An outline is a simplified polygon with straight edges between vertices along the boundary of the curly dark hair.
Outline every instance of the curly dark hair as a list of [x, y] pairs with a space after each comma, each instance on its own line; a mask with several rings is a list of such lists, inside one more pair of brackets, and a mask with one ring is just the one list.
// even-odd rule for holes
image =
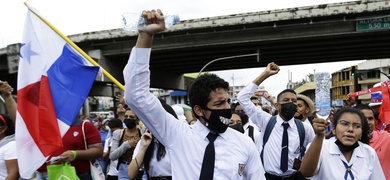
[[[197, 105], [201, 107], [206, 107], [207, 104], [210, 100], [210, 93], [218, 88], [222, 88], [228, 91], [229, 85], [229, 83], [224, 80], [216, 75], [211, 73], [207, 73], [201, 75], [195, 79], [193, 83], [189, 86], [188, 93], [191, 108], [192, 107], [193, 112], [194, 110], [194, 106]], [[199, 118], [196, 114], [194, 111], [195, 117]]]
[[336, 128], [338, 124], [338, 122], [343, 114], [348, 113], [357, 114], [360, 118], [360, 119], [362, 126], [362, 136], [360, 140], [362, 143], [369, 144], [369, 128], [368, 123], [365, 118], [364, 114], [358, 109], [349, 107], [344, 107], [346, 108], [340, 108], [342, 109], [338, 110], [334, 116], [333, 122], [332, 126]]
[[279, 103], [280, 100], [282, 95], [288, 92], [291, 93], [295, 94], [296, 96], [296, 92], [294, 90], [290, 89], [286, 89], [284, 90], [277, 95], [277, 102]]

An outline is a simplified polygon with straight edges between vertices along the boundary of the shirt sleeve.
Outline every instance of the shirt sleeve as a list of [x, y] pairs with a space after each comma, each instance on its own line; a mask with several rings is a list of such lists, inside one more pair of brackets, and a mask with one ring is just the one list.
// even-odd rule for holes
[[12, 141], [8, 143], [4, 146], [2, 147], [6, 149], [4, 155], [4, 160], [12, 160], [17, 159], [16, 145], [15, 141]]
[[127, 150], [131, 148], [130, 144], [127, 142], [122, 143], [119, 147], [119, 145], [121, 136], [121, 133], [125, 130], [115, 130], [112, 136], [112, 144], [110, 153], [109, 158], [112, 160], [116, 160], [120, 158]]
[[138, 142], [134, 150], [132, 159], [134, 159], [138, 153], [141, 146], [142, 145], [142, 141], [141, 140], [139, 141]]
[[189, 128], [188, 124], [183, 123], [179, 121], [173, 116], [165, 111], [160, 102], [154, 95], [150, 93], [150, 75], [149, 64], [151, 49], [149, 48], [133, 48], [131, 52], [129, 60], [123, 72], [125, 83], [125, 100], [128, 105], [135, 113], [148, 129], [152, 132], [153, 136], [168, 148], [172, 146], [172, 144], [176, 142], [171, 140], [176, 138], [178, 133], [184, 135]]
[[106, 138], [103, 150], [104, 153], [108, 152], [110, 140], [110, 138], [108, 139]]
[[265, 180], [265, 173], [264, 168], [261, 162], [260, 156], [259, 152], [254, 144], [252, 143], [250, 147], [248, 149], [247, 147], [249, 156], [248, 161], [245, 168], [246, 168], [245, 179], [263, 179]]
[[268, 113], [263, 111], [261, 108], [257, 108], [250, 100], [250, 98], [255, 90], [256, 90], [258, 86], [253, 83], [250, 83], [241, 90], [238, 95], [237, 98], [241, 106], [245, 112], [250, 118], [255, 125], [262, 131], [260, 132], [264, 132], [265, 127], [272, 115]]

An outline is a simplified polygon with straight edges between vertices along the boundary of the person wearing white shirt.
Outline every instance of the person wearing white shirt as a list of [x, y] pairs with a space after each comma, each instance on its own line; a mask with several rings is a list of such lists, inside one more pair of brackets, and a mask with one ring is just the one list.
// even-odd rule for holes
[[105, 145], [103, 151], [103, 159], [110, 160], [107, 176], [106, 180], [118, 180], [118, 171], [117, 167], [118, 163], [118, 160], [113, 160], [109, 159], [109, 156], [112, 145], [112, 132], [113, 132], [119, 129], [119, 130], [123, 129], [123, 122], [119, 119], [113, 118], [108, 122], [108, 126], [110, 129], [108, 138], [106, 138]]
[[[147, 130], [143, 134], [140, 141], [138, 142], [133, 154], [132, 160], [128, 167], [128, 176], [132, 179], [137, 179], [149, 180], [147, 179], [156, 180], [171, 180], [172, 178], [170, 157], [166, 150], [165, 146], [162, 144]], [[173, 107], [167, 104], [163, 100], [159, 99], [164, 109], [173, 116], [180, 121], [182, 121], [178, 117]]]
[[300, 170], [305, 177], [311, 177], [312, 180], [333, 179], [340, 179], [351, 180], [355, 179], [374, 180], [384, 180], [385, 178], [377, 155], [374, 149], [368, 145], [369, 141], [369, 128], [368, 124], [360, 110], [348, 107], [340, 109], [335, 115], [333, 122], [333, 127], [332, 131], [336, 136], [324, 141], [325, 131], [329, 122], [323, 119], [318, 119], [314, 113], [313, 126], [316, 132], [316, 136], [308, 148], [305, 157], [303, 158]]
[[[263, 142], [261, 138], [261, 134], [256, 125], [251, 125], [249, 121], [249, 117], [245, 114], [244, 113], [240, 113], [239, 115], [243, 124], [244, 134], [248, 136], [252, 139], [256, 146], [260, 154], [262, 150], [262, 142]], [[253, 128], [252, 130], [250, 129]], [[254, 134], [251, 134], [252, 133]]]
[[[161, 10], [143, 11], [142, 15], [150, 24], [139, 31], [138, 40], [130, 55], [129, 61], [124, 70], [125, 88], [125, 99], [130, 108], [136, 113], [150, 131], [166, 148], [171, 158], [172, 179], [198, 180], [206, 171], [202, 171], [202, 166], [213, 165], [213, 168], [203, 170], [213, 170], [205, 174], [213, 176], [208, 179], [223, 180], [233, 179], [236, 180], [244, 179], [265, 179], [259, 153], [250, 138], [228, 127], [231, 115], [228, 92], [228, 83], [214, 74], [205, 74], [200, 76], [194, 81], [189, 89], [189, 97], [193, 112], [199, 120], [194, 125], [190, 126], [177, 120], [170, 114], [166, 112], [154, 95], [150, 93], [150, 74], [149, 65], [151, 49], [154, 35], [165, 30], [165, 25]], [[206, 148], [215, 150], [206, 156], [215, 158], [214, 164], [210, 163], [203, 163]], [[214, 153], [214, 157], [209, 155]]]
[[[171, 172], [171, 164], [170, 157], [168, 153], [166, 153], [165, 148], [158, 140], [154, 138], [150, 132], [146, 131], [143, 135], [141, 139], [138, 143], [134, 151], [133, 159], [128, 168], [128, 173], [130, 178], [139, 177], [139, 169], [143, 169], [144, 173], [145, 173], [142, 177], [143, 180], [154, 179], [165, 179], [167, 180], [172, 179]], [[150, 162], [144, 162], [144, 160], [148, 161]], [[164, 148], [164, 151], [161, 149]]]
[[10, 117], [3, 114], [0, 114], [0, 168], [0, 179], [18, 179], [19, 177], [18, 163], [16, 150], [15, 137], [15, 127], [13, 122], [10, 118]]
[[[297, 97], [295, 91], [287, 89], [278, 94], [275, 106], [279, 113], [276, 117], [276, 123], [271, 132], [268, 140], [263, 149], [263, 162], [266, 173], [266, 177], [269, 179], [276, 178], [294, 178], [300, 174], [296, 172], [298, 168], [293, 169], [294, 161], [300, 157], [300, 137], [298, 132], [298, 128], [293, 117], [297, 109], [296, 103], [297, 101]], [[272, 62], [268, 64], [266, 69], [251, 83], [244, 87], [239, 93], [237, 97], [239, 102], [243, 109], [249, 117], [258, 127], [261, 133], [261, 139], [264, 139], [264, 132], [272, 116], [272, 115], [255, 106], [250, 100], [250, 98], [257, 89], [260, 84], [269, 77], [279, 72], [279, 66]], [[282, 161], [282, 150], [286, 147], [282, 147], [284, 130], [283, 124], [288, 123], [288, 127], [286, 133], [288, 136], [288, 143], [287, 160], [283, 160], [287, 163], [287, 169], [282, 168], [282, 164], [285, 165]], [[311, 126], [304, 123], [302, 123], [305, 131], [305, 135], [303, 145], [305, 147], [311, 142], [314, 137], [314, 133]]]

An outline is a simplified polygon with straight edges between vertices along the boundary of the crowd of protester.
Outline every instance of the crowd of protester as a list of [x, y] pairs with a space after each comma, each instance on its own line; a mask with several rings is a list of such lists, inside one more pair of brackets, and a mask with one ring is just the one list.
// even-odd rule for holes
[[[356, 104], [352, 98], [347, 99], [345, 107], [331, 110], [328, 119], [317, 118], [313, 100], [290, 89], [282, 90], [275, 98], [265, 90], [259, 90], [260, 84], [280, 71], [279, 66], [272, 62], [239, 93], [236, 102], [229, 102], [228, 83], [214, 74], [202, 74], [189, 87], [189, 103], [192, 109], [191, 116], [185, 116], [184, 109], [177, 105], [169, 105], [149, 92], [149, 61], [154, 34], [165, 30], [162, 11], [144, 11], [144, 17], [149, 21], [154, 23], [140, 30], [137, 42], [131, 53], [129, 61], [124, 70], [125, 85], [125, 97], [117, 95], [116, 99], [117, 103], [116, 118], [103, 118], [92, 114], [76, 117], [68, 132], [63, 136], [63, 147], [50, 155], [47, 162], [40, 167], [32, 178], [39, 179], [48, 179], [46, 166], [58, 160], [67, 162], [74, 166], [78, 177], [83, 180], [91, 179], [89, 162], [95, 160], [99, 162], [107, 180], [126, 179], [160, 180], [175, 179], [368, 179], [390, 179], [390, 135], [384, 119], [380, 119], [378, 108], [382, 101], [371, 104]], [[19, 179], [15, 141], [15, 131], [16, 103], [11, 95], [13, 88], [6, 82], [0, 82], [0, 92], [5, 101], [8, 114], [0, 114], [0, 167], [0, 179]], [[261, 104], [259, 100], [262, 96], [267, 100], [268, 104]]]

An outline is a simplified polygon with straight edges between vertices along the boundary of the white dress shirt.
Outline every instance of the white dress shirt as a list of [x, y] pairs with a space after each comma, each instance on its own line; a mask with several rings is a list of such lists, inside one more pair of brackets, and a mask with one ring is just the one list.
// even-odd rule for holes
[[[351, 169], [354, 179], [371, 180], [386, 180], [380, 164], [379, 160], [375, 151], [372, 147], [359, 141], [359, 146], [353, 150], [353, 152], [349, 163], [334, 142], [337, 140], [333, 137], [323, 141], [320, 157], [318, 165], [318, 172], [311, 178], [312, 180], [337, 179], [344, 179], [346, 169], [342, 161], [346, 162], [348, 166], [352, 165]], [[348, 173], [347, 179], [349, 180], [352, 178]]]
[[[288, 176], [296, 172], [293, 168], [294, 159], [299, 157], [300, 153], [299, 149], [300, 141], [298, 130], [293, 118], [288, 121], [290, 126], [287, 131], [289, 140], [288, 143], [289, 147], [288, 156], [289, 159], [288, 164], [288, 170], [284, 174], [280, 168], [280, 163], [282, 146], [282, 141], [283, 133], [284, 129], [282, 123], [285, 121], [277, 114], [277, 121], [263, 150], [263, 154], [264, 168], [266, 172], [274, 175], [281, 176]], [[242, 89], [239, 93], [237, 97], [240, 104], [243, 109], [250, 118], [259, 128], [261, 132], [261, 139], [263, 139], [265, 129], [272, 115], [255, 106], [250, 100], [250, 98], [255, 90], [259, 87], [253, 83], [250, 83]], [[306, 147], [314, 138], [314, 132], [311, 126], [310, 126], [305, 123], [303, 123], [305, 130], [305, 137], [303, 145]]]
[[261, 136], [261, 134], [259, 130], [256, 125], [251, 125], [249, 122], [244, 125], [243, 124], [244, 134], [249, 137], [250, 137], [249, 134], [249, 126], [250, 124], [253, 128], [253, 136], [254, 142], [260, 154], [262, 150], [262, 141], [263, 143]]
[[[159, 144], [160, 143], [156, 141], [158, 140], [154, 140], [154, 146], [153, 155], [151, 159], [149, 169], [149, 173], [150, 177], [169, 176], [171, 176], [171, 166], [170, 155], [167, 151], [164, 157], [162, 157], [160, 161], [157, 161], [157, 153]], [[135, 147], [132, 159], [134, 159], [138, 153], [142, 145], [142, 140], [138, 141], [137, 146]], [[147, 180], [147, 177], [145, 177], [146, 179], [144, 180]]]
[[315, 134], [314, 128], [313, 127], [311, 123], [307, 117], [306, 120], [302, 122], [305, 124], [306, 124], [310, 127], [311, 127], [309, 131], [312, 131], [308, 133]]
[[[114, 176], [118, 176], [118, 171], [117, 166], [118, 160], [111, 160], [110, 158], [109, 169], [107, 173], [107, 175]], [[113, 146], [112, 145], [112, 140], [111, 142], [112, 136], [109, 136], [109, 138], [106, 138], [106, 139], [103, 151], [105, 153], [109, 152], [109, 147]]]
[[[206, 137], [210, 131], [199, 120], [192, 126], [181, 122], [165, 111], [160, 102], [154, 95], [149, 92], [150, 80], [149, 62], [151, 50], [150, 48], [133, 48], [128, 63], [124, 69], [125, 91], [126, 102], [139, 118], [152, 133], [165, 147], [171, 158], [172, 179], [198, 180], [199, 178], [205, 149], [209, 142]], [[224, 133], [220, 133], [214, 143], [216, 158], [215, 156], [214, 180], [224, 180], [231, 179], [235, 180], [244, 179], [265, 179], [263, 166], [262, 166], [259, 154], [256, 147], [250, 138], [233, 129], [229, 128]]]

